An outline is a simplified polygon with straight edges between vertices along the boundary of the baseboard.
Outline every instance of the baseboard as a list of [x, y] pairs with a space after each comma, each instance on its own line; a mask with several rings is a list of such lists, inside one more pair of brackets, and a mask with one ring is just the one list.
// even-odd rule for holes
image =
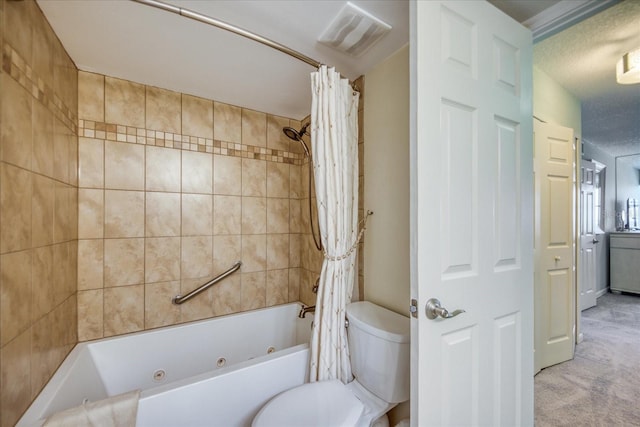
[[607, 287], [605, 288], [600, 290], [596, 292], [596, 298], [598, 298], [602, 296], [608, 292], [609, 290], [609, 288]]

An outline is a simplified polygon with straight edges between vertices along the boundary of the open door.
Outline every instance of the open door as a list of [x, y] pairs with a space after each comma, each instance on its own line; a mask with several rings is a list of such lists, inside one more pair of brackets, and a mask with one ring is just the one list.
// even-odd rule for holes
[[580, 191], [581, 217], [579, 231], [580, 229], [580, 264], [581, 274], [579, 275], [580, 303], [580, 311], [584, 310], [596, 305], [597, 301], [597, 291], [596, 287], [597, 277], [597, 266], [596, 249], [599, 242], [596, 232], [597, 226], [597, 219], [595, 215], [595, 189], [596, 167], [595, 163], [585, 159], [581, 160]]
[[412, 3], [412, 238], [412, 295], [417, 309], [412, 324], [412, 389], [411, 404], [412, 426], [490, 425], [495, 426], [533, 425], [533, 301], [532, 56], [531, 32], [485, 1], [418, 1]]
[[535, 373], [549, 366], [569, 360], [573, 358], [575, 341], [574, 327], [575, 323], [575, 296], [573, 194], [574, 148], [574, 133], [572, 129], [541, 122], [535, 119], [534, 126], [535, 164], [535, 279], [534, 283], [535, 307]]

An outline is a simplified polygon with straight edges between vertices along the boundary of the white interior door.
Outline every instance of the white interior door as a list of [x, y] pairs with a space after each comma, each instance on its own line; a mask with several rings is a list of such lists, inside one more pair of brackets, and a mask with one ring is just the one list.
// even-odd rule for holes
[[547, 367], [573, 358], [575, 339], [574, 331], [575, 319], [575, 296], [574, 257], [573, 184], [574, 134], [572, 129], [540, 122], [536, 120], [534, 124], [535, 166], [535, 278], [534, 282], [535, 308], [535, 372]]
[[[532, 45], [531, 32], [484, 1], [418, 1], [412, 3], [412, 94], [412, 251], [412, 295], [417, 301], [417, 319], [412, 322], [412, 425], [455, 426], [482, 425], [500, 426], [533, 425], [533, 261], [532, 100]], [[452, 318], [427, 319], [424, 308], [430, 298], [437, 298], [450, 312], [462, 308], [467, 311]]]
[[580, 301], [580, 310], [584, 310], [596, 305], [597, 295], [596, 283], [597, 281], [597, 260], [596, 253], [598, 241], [596, 231], [596, 219], [594, 215], [595, 207], [595, 197], [594, 199], [595, 185], [596, 167], [595, 163], [584, 159], [581, 161], [580, 192], [581, 215], [580, 228], [580, 273], [579, 277]]

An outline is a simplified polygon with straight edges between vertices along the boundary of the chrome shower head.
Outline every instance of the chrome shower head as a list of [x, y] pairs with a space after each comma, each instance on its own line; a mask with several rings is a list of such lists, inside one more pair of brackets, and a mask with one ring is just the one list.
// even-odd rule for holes
[[306, 133], [309, 123], [306, 123], [299, 131], [291, 127], [284, 127], [283, 130], [284, 134], [289, 138], [302, 144], [306, 157], [310, 157], [310, 153], [306, 143], [302, 140], [302, 136]]

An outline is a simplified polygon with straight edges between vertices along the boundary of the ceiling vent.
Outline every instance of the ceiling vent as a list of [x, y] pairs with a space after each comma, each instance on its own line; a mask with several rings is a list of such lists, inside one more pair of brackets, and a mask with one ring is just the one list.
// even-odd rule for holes
[[361, 55], [391, 30], [391, 26], [365, 11], [349, 2], [348, 1], [317, 41], [356, 58]]

